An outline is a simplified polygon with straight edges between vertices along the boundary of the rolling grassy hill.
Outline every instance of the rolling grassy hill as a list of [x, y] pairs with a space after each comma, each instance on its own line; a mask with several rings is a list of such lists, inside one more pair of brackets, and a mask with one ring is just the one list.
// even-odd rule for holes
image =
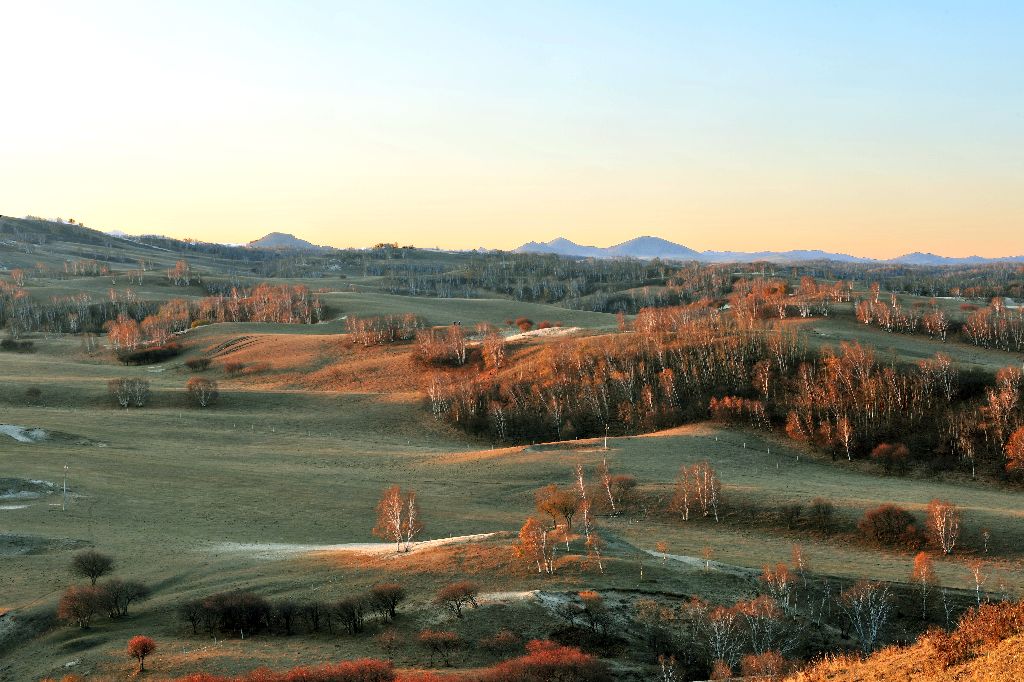
[[[876, 551], [840, 537], [832, 540], [749, 526], [728, 511], [722, 523], [674, 521], [661, 514], [602, 519], [611, 567], [605, 575], [568, 568], [549, 580], [523, 570], [512, 558], [508, 536], [395, 562], [280, 548], [297, 544], [317, 546], [370, 542], [374, 506], [382, 488], [394, 482], [417, 488], [429, 539], [516, 530], [533, 508], [533, 491], [551, 481], [567, 485], [577, 460], [591, 471], [605, 457], [615, 471], [636, 475], [647, 494], [667, 494], [679, 465], [707, 458], [722, 475], [726, 501], [743, 499], [767, 506], [824, 495], [836, 500], [842, 516], [852, 520], [866, 507], [895, 498], [917, 511], [932, 497], [954, 497], [964, 506], [965, 542], [973, 548], [980, 525], [994, 529], [994, 552], [1013, 561], [1024, 544], [1017, 493], [983, 486], [883, 477], [856, 465], [837, 467], [798, 450], [741, 430], [699, 425], [642, 437], [613, 439], [608, 453], [596, 442], [492, 449], [433, 420], [417, 386], [400, 384], [389, 390], [273, 390], [259, 384], [258, 376], [227, 378], [217, 363], [205, 374], [223, 381], [223, 400], [209, 411], [186, 407], [181, 388], [190, 373], [177, 359], [156, 367], [119, 367], [103, 356], [84, 355], [74, 339], [46, 340], [35, 355], [0, 354], [5, 422], [47, 430], [51, 439], [36, 443], [0, 442], [5, 477], [59, 483], [65, 463], [70, 467], [71, 508], [61, 513], [57, 494], [3, 504], [5, 585], [3, 605], [45, 633], [25, 643], [9, 640], [3, 674], [26, 680], [71, 666], [106, 679], [127, 669], [120, 651], [129, 636], [142, 629], [162, 642], [165, 653], [153, 658], [154, 679], [195, 669], [238, 671], [265, 664], [277, 667], [380, 652], [370, 638], [265, 637], [217, 644], [189, 636], [173, 612], [182, 599], [225, 589], [255, 589], [269, 596], [320, 594], [335, 598], [390, 576], [416, 587], [403, 633], [437, 622], [441, 615], [429, 606], [430, 594], [453, 575], [484, 579], [490, 591], [616, 589], [699, 594], [724, 600], [749, 590], [749, 581], [727, 574], [709, 574], [680, 562], [648, 565], [645, 583], [637, 584], [636, 555], [666, 541], [670, 553], [697, 557], [708, 546], [720, 562], [756, 570], [765, 562], [788, 559], [791, 543], [804, 543], [815, 571], [844, 578], [906, 579], [910, 556]], [[117, 557], [117, 575], [146, 581], [156, 592], [126, 621], [99, 620], [89, 631], [49, 627], [56, 598], [70, 580], [65, 568], [75, 549], [92, 545]], [[281, 335], [275, 325], [206, 326], [184, 337], [197, 354], [243, 333], [276, 345], [277, 351], [252, 351], [273, 361], [294, 338], [296, 361], [318, 362], [301, 343], [334, 344], [331, 337]], [[528, 603], [488, 608], [464, 626], [466, 635], [481, 636], [502, 625], [541, 634], [547, 626]], [[120, 410], [106, 396], [105, 379], [124, 374], [149, 378], [155, 396], [147, 408]], [[495, 302], [451, 300], [436, 308], [464, 318], [506, 314]], [[963, 590], [972, 584], [961, 557], [938, 563], [941, 583]], [[353, 349], [330, 358], [339, 364], [364, 362], [382, 351]], [[28, 386], [42, 387], [41, 405], [25, 406], [20, 398]], [[401, 665], [422, 665], [414, 652], [399, 660]], [[483, 664], [487, 659], [469, 654], [465, 664]]]

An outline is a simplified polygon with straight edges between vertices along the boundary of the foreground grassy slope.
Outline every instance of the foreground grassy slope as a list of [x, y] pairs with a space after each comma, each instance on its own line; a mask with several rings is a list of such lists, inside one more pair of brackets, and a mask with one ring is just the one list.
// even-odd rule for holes
[[503, 327], [505, 320], [526, 316], [536, 323], [547, 320], [553, 323], [559, 321], [565, 325], [595, 328], [614, 328], [618, 322], [613, 314], [575, 310], [544, 304], [515, 301], [508, 299], [482, 299], [430, 298], [394, 295], [375, 292], [331, 292], [323, 296], [324, 301], [335, 310], [345, 314], [365, 316], [380, 314], [396, 314], [413, 313], [423, 316], [432, 325], [446, 325], [458, 320], [466, 327], [483, 321]]
[[[127, 637], [145, 630], [166, 644], [161, 671], [180, 673], [200, 667], [227, 671], [381, 653], [369, 638], [259, 638], [246, 643], [231, 641], [206, 650], [207, 639], [187, 636], [172, 611], [182, 599], [224, 589], [251, 588], [267, 594], [337, 598], [391, 574], [413, 586], [415, 612], [405, 629], [446, 622], [426, 604], [433, 590], [454, 576], [476, 576], [491, 590], [638, 587], [635, 554], [665, 540], [672, 554], [699, 555], [706, 545], [720, 561], [756, 569], [767, 561], [788, 560], [791, 542], [804, 543], [815, 571], [842, 576], [905, 579], [911, 558], [853, 544], [744, 526], [727, 513], [724, 523], [670, 521], [658, 514], [602, 520], [614, 567], [605, 578], [568, 569], [550, 583], [513, 566], [507, 538], [402, 562], [354, 560], [349, 555], [280, 553], [270, 543], [322, 545], [372, 541], [373, 508], [382, 487], [395, 482], [418, 490], [429, 538], [516, 530], [533, 507], [533, 490], [551, 481], [566, 485], [577, 460], [592, 468], [605, 456], [615, 471], [634, 474], [649, 493], [667, 496], [678, 466], [707, 458], [722, 475], [726, 497], [768, 504], [823, 495], [834, 499], [849, 519], [876, 503], [895, 500], [919, 510], [932, 497], [950, 498], [965, 507], [965, 538], [972, 543], [981, 524], [993, 528], [996, 551], [1014, 558], [1024, 544], [1018, 493], [968, 484], [880, 477], [857, 466], [827, 463], [753, 433], [707, 426], [690, 427], [644, 437], [613, 439], [607, 454], [594, 442], [493, 450], [434, 421], [411, 379], [390, 388], [344, 384], [337, 390], [279, 390], [264, 386], [259, 375], [227, 378], [217, 365], [208, 374], [224, 382], [223, 402], [207, 412], [185, 407], [181, 387], [189, 375], [178, 359], [157, 367], [120, 367], [104, 357], [82, 355], [76, 339], [41, 340], [38, 354], [0, 354], [1, 422], [48, 430], [51, 440], [19, 444], [0, 433], [0, 467], [4, 477], [59, 482], [64, 464], [70, 465], [71, 507], [61, 513], [58, 495], [3, 502], [3, 608], [45, 619], [70, 579], [65, 567], [76, 547], [94, 546], [117, 557], [119, 576], [144, 580], [155, 588], [155, 596], [125, 622], [100, 621], [90, 632], [63, 627], [11, 650], [0, 672], [21, 680], [51, 673], [70, 663], [114, 677], [127, 668], [119, 653]], [[399, 362], [382, 349], [334, 348], [344, 339], [321, 333], [333, 325], [288, 328], [318, 335], [288, 336], [279, 325], [211, 325], [185, 335], [193, 356], [243, 334], [256, 338], [249, 362], [293, 356], [295, 373], [325, 360], [342, 366], [374, 361]], [[731, 599], [750, 592], [753, 583], [670, 563], [647, 567], [647, 589]], [[146, 375], [155, 390], [151, 408], [124, 411], [111, 406], [104, 381], [116, 375]], [[493, 608], [468, 627], [474, 632], [507, 625], [545, 634], [527, 606]], [[936, 563], [943, 583], [967, 588], [969, 577], [959, 558]], [[445, 301], [462, 316], [497, 312], [497, 301]], [[43, 389], [40, 405], [24, 405], [24, 390], [32, 385]], [[413, 657], [402, 665], [423, 664]]]

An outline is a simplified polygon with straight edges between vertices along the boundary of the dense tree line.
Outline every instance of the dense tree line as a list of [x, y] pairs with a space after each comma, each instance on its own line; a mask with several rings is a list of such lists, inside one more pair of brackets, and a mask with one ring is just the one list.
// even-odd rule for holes
[[882, 364], [870, 348], [852, 342], [810, 353], [795, 332], [765, 324], [762, 318], [779, 314], [761, 295], [756, 306], [745, 293], [741, 311], [724, 311], [706, 302], [673, 308], [643, 309], [635, 320], [633, 333], [552, 341], [520, 361], [512, 358], [501, 371], [480, 371], [469, 379], [436, 371], [426, 382], [433, 413], [470, 433], [484, 434], [497, 441], [522, 442], [645, 432], [708, 417], [782, 431], [795, 440], [813, 442], [834, 455], [851, 459], [869, 454], [881, 443], [906, 442], [915, 456], [932, 459], [955, 458], [973, 467], [976, 460], [1002, 467], [1011, 453], [1007, 448], [1012, 434], [1024, 424], [1023, 382], [1018, 368], [1003, 369], [992, 386], [963, 381], [952, 360], [941, 354], [913, 365]]
[[233, 636], [248, 637], [262, 633], [278, 634], [288, 636], [300, 631], [315, 633], [323, 631], [332, 633], [341, 632], [354, 635], [363, 631], [369, 618], [374, 615], [381, 623], [389, 623], [397, 617], [399, 605], [406, 599], [406, 589], [397, 583], [379, 583], [363, 594], [353, 594], [334, 601], [298, 601], [287, 599], [271, 601], [253, 592], [243, 591], [223, 592], [184, 602], [177, 611], [194, 636], [203, 632]]
[[384, 277], [384, 289], [392, 293], [438, 297], [470, 297], [501, 296], [516, 300], [557, 304], [572, 308], [633, 313], [642, 306], [675, 305], [698, 297], [720, 295], [728, 290], [730, 268], [696, 264], [678, 265], [660, 261], [575, 259], [543, 254], [494, 253], [465, 255], [454, 263], [419, 260], [382, 261], [366, 268], [367, 273]]

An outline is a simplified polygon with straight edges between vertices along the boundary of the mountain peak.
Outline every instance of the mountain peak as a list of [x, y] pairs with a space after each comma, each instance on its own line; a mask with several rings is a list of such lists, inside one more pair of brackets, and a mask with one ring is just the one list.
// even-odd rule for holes
[[821, 250], [800, 249], [785, 251], [740, 252], [734, 251], [709, 251], [700, 252], [659, 237], [643, 235], [607, 248], [579, 245], [561, 236], [548, 242], [529, 242], [514, 250], [518, 253], [536, 253], [555, 254], [572, 257], [656, 259], [711, 262], [742, 262], [765, 261], [785, 263], [820, 260], [867, 263], [887, 263], [917, 266], [970, 265], [994, 262], [1024, 262], [1024, 256], [1013, 256], [998, 258], [988, 258], [976, 256], [952, 257], [920, 252], [909, 253], [893, 259], [883, 260]]
[[261, 238], [250, 242], [246, 245], [251, 248], [276, 249], [313, 250], [319, 250], [323, 248], [305, 240], [298, 238], [290, 233], [276, 232], [271, 232]]

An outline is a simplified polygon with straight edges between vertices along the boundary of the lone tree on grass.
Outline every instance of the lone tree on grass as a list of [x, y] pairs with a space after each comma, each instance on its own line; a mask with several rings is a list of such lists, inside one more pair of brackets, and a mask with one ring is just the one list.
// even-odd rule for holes
[[927, 596], [929, 589], [936, 583], [936, 577], [931, 557], [925, 552], [921, 550], [915, 557], [911, 574], [911, 579], [919, 585], [922, 599], [922, 619], [927, 618]]
[[435, 598], [434, 603], [445, 608], [458, 618], [462, 618], [462, 609], [466, 606], [471, 606], [475, 608], [479, 605], [476, 600], [480, 590], [479, 585], [469, 581], [460, 581], [450, 584], [441, 589]]
[[145, 658], [157, 649], [157, 644], [152, 638], [142, 635], [136, 635], [128, 642], [127, 649], [128, 655], [139, 661], [139, 672], [145, 672], [144, 664]]
[[[538, 573], [553, 574], [555, 569], [556, 536], [548, 529], [544, 523], [531, 516], [527, 518], [518, 535], [518, 541], [514, 547], [514, 555], [536, 565]], [[592, 533], [591, 538], [597, 537]]]
[[960, 510], [955, 504], [938, 499], [934, 499], [929, 502], [928, 509], [928, 519], [929, 529], [935, 542], [946, 556], [952, 552], [958, 539], [960, 530]]
[[94, 586], [81, 586], [73, 585], [66, 590], [59, 601], [57, 616], [63, 620], [73, 622], [83, 629], [88, 628], [92, 617], [100, 611], [100, 598], [99, 591]]
[[424, 529], [420, 517], [415, 491], [410, 491], [404, 496], [399, 486], [394, 485], [385, 489], [377, 506], [377, 522], [372, 531], [375, 536], [387, 541], [395, 542], [398, 551], [402, 551], [403, 541], [405, 545], [405, 552], [410, 550], [413, 539]]
[[219, 396], [219, 390], [216, 382], [209, 379], [198, 377], [191, 377], [186, 384], [186, 390], [191, 401], [196, 405], [203, 408], [210, 406], [218, 400]]
[[393, 621], [397, 615], [397, 607], [406, 597], [406, 589], [397, 583], [383, 583], [372, 586], [370, 593], [371, 602], [375, 611], [377, 611], [385, 621]]
[[114, 561], [112, 557], [101, 553], [95, 550], [85, 550], [75, 555], [72, 560], [71, 565], [71, 572], [78, 577], [89, 578], [93, 586], [95, 586], [97, 579], [111, 572], [114, 566]]

